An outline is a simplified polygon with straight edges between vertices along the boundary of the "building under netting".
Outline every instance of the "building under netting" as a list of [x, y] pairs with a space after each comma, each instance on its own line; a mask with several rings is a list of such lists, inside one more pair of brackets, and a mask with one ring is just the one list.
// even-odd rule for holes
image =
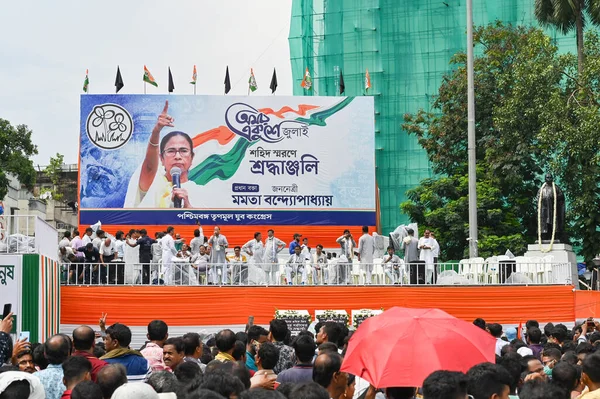
[[[375, 117], [377, 181], [380, 192], [382, 234], [386, 234], [399, 225], [408, 221], [406, 216], [400, 213], [399, 204], [406, 199], [405, 192], [432, 174], [426, 155], [414, 136], [409, 136], [401, 128], [404, 114], [416, 112], [421, 108], [428, 109], [439, 87], [442, 77], [450, 68], [449, 62], [454, 53], [466, 49], [466, 0], [293, 0], [290, 34], [289, 39], [295, 95], [338, 95], [339, 70], [343, 71], [346, 95], [363, 95], [365, 70], [369, 70], [372, 86], [367, 94], [375, 97]], [[533, 0], [473, 0], [475, 25], [489, 24], [499, 19], [505, 23], [530, 25], [535, 24]], [[574, 33], [567, 38], [549, 29], [549, 34], [554, 38], [562, 51], [576, 51]], [[300, 85], [304, 72], [308, 66], [313, 78], [314, 91], [305, 91]]]

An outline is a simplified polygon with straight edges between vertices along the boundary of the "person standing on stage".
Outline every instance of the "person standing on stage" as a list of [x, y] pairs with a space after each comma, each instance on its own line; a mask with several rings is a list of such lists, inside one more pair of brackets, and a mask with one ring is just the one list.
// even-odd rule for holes
[[268, 237], [265, 243], [265, 247], [264, 262], [262, 266], [265, 274], [267, 284], [278, 285], [277, 276], [279, 268], [278, 254], [286, 247], [286, 243], [274, 236], [274, 231], [271, 229], [267, 231]]
[[362, 226], [363, 235], [359, 238], [358, 247], [358, 260], [360, 261], [361, 275], [362, 280], [362, 273], [365, 272], [366, 276], [366, 284], [372, 284], [373, 258], [375, 250], [375, 245], [373, 237], [368, 233], [368, 226]]
[[290, 255], [294, 255], [295, 251], [296, 250], [294, 250], [296, 246], [301, 246], [300, 241], [301, 236], [302, 238], [302, 234], [296, 233], [295, 233], [293, 237], [293, 241], [289, 243], [289, 253]]
[[204, 242], [204, 237], [203, 230], [200, 224], [199, 223], [199, 228], [194, 230], [194, 237], [190, 242], [190, 246], [191, 254], [194, 255], [199, 254], [200, 250], [200, 247], [203, 246]]
[[242, 246], [242, 251], [244, 252], [252, 258], [256, 267], [261, 267], [264, 261], [265, 249], [264, 245], [262, 241], [262, 234], [259, 232], [254, 233], [254, 238]]
[[437, 277], [439, 273], [439, 269], [438, 260], [440, 251], [440, 247], [438, 242], [436, 239], [433, 230], [429, 233], [433, 243], [432, 248], [432, 252], [434, 267], [433, 279], [433, 283], [436, 284], [437, 282]]
[[208, 243], [211, 247], [210, 256], [211, 267], [209, 273], [209, 278], [212, 274], [212, 278], [211, 280], [212, 284], [218, 284], [218, 271], [221, 271], [221, 284], [227, 284], [227, 274], [226, 255], [226, 251], [228, 244], [226, 237], [220, 233], [220, 229], [217, 225], [214, 229], [214, 233], [209, 239]]
[[128, 242], [127, 243], [131, 248], [139, 246], [139, 261], [142, 266], [142, 284], [150, 284], [150, 264], [152, 260], [152, 246], [156, 241], [148, 236], [146, 229], [141, 229], [140, 232], [141, 237], [139, 237], [133, 245]]
[[338, 284], [350, 284], [351, 271], [354, 254], [354, 248], [356, 247], [356, 243], [348, 229], [345, 229], [343, 233], [336, 241], [340, 245], [341, 249], [340, 259], [338, 263]]
[[301, 275], [301, 284], [305, 286], [307, 279], [307, 272], [305, 263], [306, 259], [301, 253], [301, 246], [297, 245], [294, 249], [294, 254], [290, 256], [286, 265], [285, 269], [287, 284], [289, 285], [293, 285], [293, 281], [296, 275], [300, 273]]
[[177, 255], [177, 251], [175, 248], [173, 234], [174, 236], [174, 229], [171, 225], [167, 229], [165, 236], [161, 239], [162, 255], [162, 273], [164, 277], [164, 282], [168, 285], [172, 283], [173, 279], [173, 258]]
[[430, 230], [425, 230], [424, 236], [419, 239], [418, 247], [420, 250], [420, 255], [419, 259], [425, 262], [426, 278], [425, 282], [429, 285], [432, 281], [432, 279], [434, 268], [433, 250], [434, 242], [430, 235]]
[[320, 243], [316, 247], [316, 252], [312, 258], [312, 273], [313, 285], [317, 285], [319, 280], [319, 275], [321, 275], [321, 279], [323, 284], [327, 285], [329, 280], [327, 264], [327, 255], [323, 251], [323, 247]]
[[407, 231], [408, 236], [404, 238], [402, 245], [402, 249], [404, 252], [404, 261], [406, 265], [410, 265], [414, 262], [419, 260], [419, 250], [418, 245], [419, 241], [414, 237], [414, 230], [409, 228], [405, 231]]

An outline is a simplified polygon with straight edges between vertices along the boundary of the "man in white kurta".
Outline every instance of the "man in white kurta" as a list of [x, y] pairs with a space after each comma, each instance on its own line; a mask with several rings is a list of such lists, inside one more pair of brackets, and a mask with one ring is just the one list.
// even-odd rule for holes
[[168, 285], [172, 284], [173, 278], [174, 269], [173, 264], [173, 258], [177, 255], [177, 251], [175, 248], [173, 236], [174, 232], [174, 227], [167, 227], [167, 234], [161, 239], [162, 255], [162, 272], [165, 284]]
[[265, 243], [265, 249], [262, 267], [265, 272], [266, 283], [272, 285], [278, 285], [279, 283], [277, 276], [279, 269], [278, 255], [286, 246], [285, 242], [275, 237], [273, 230], [267, 231], [268, 237]]
[[354, 248], [356, 247], [356, 243], [348, 229], [346, 229], [343, 234], [335, 241], [340, 245], [341, 253], [337, 269], [337, 283], [345, 285], [350, 284], [354, 254]]
[[362, 230], [363, 234], [359, 239], [358, 246], [359, 258], [360, 262], [361, 274], [360, 278], [362, 279], [363, 271], [366, 275], [366, 280], [364, 283], [368, 284], [372, 284], [373, 259], [375, 250], [375, 245], [373, 237], [368, 233], [368, 226], [363, 226]]
[[226, 248], [228, 247], [228, 243], [226, 237], [220, 233], [220, 228], [215, 226], [214, 233], [209, 240], [208, 243], [211, 247], [210, 255], [211, 265], [209, 272], [209, 282], [213, 284], [218, 284], [218, 272], [221, 271], [221, 284], [227, 284], [227, 271]]
[[258, 232], [254, 234], [254, 238], [246, 243], [242, 247], [242, 251], [249, 255], [256, 267], [261, 267], [261, 265], [264, 261], [265, 253], [265, 249], [264, 245], [262, 241], [262, 234]]
[[296, 275], [301, 274], [301, 284], [304, 285], [307, 283], [307, 273], [306, 260], [305, 256], [301, 252], [301, 246], [296, 246], [294, 250], [296, 252], [291, 256], [286, 264], [285, 270], [287, 282], [289, 285], [293, 285], [293, 281]]
[[419, 239], [418, 247], [420, 251], [419, 259], [425, 262], [426, 278], [425, 280], [426, 284], [430, 284], [433, 275], [434, 267], [433, 250], [434, 242], [430, 235], [430, 231], [426, 230], [423, 237]]

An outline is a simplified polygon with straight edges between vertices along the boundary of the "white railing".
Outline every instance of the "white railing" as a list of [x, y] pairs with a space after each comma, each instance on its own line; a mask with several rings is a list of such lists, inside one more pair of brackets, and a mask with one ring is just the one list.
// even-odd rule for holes
[[[127, 264], [117, 261], [104, 264], [80, 263], [62, 264], [62, 281], [64, 285], [171, 285], [184, 286], [213, 285], [217, 286], [226, 285], [265, 285], [269, 286], [286, 285], [420, 285], [526, 285], [547, 284], [568, 285], [571, 281], [560, 281], [557, 276], [567, 275], [572, 265], [556, 263], [544, 265], [538, 269], [517, 267], [517, 264], [483, 265], [459, 263], [444, 263], [428, 265], [424, 263], [405, 264], [401, 262], [395, 265], [385, 264], [379, 262], [371, 264], [349, 263], [332, 263], [316, 267], [309, 263], [301, 265], [283, 264], [228, 263], [220, 264], [205, 263], [191, 264], [183, 259], [168, 265], [159, 262], [143, 264]], [[372, 281], [367, 281], [369, 273]]]

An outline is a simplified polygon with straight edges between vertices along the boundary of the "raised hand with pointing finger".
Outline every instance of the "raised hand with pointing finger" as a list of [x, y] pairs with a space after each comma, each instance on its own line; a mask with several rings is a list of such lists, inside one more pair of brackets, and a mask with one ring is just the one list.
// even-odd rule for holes
[[161, 130], [162, 128], [166, 126], [170, 127], [174, 127], [174, 118], [169, 115], [168, 114], [168, 109], [169, 105], [167, 100], [165, 103], [162, 113], [159, 115], [155, 129]]

